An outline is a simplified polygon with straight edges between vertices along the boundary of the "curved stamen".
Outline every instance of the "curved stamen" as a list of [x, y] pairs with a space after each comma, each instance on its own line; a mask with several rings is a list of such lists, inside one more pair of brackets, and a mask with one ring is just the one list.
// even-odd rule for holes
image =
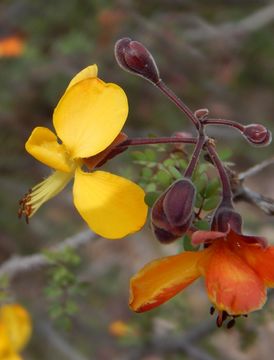
[[55, 171], [54, 173], [40, 183], [35, 186], [31, 189], [29, 191], [19, 202], [19, 206], [18, 215], [20, 219], [24, 215], [28, 224], [28, 222], [30, 217], [34, 215], [37, 210], [47, 201], [59, 193], [68, 183], [73, 177], [73, 173], [67, 173], [59, 171]]

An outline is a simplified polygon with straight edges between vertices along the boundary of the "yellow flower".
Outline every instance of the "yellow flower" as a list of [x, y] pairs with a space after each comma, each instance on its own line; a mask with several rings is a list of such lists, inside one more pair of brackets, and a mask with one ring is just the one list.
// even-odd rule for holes
[[127, 98], [123, 90], [116, 84], [104, 82], [97, 77], [97, 66], [93, 65], [84, 69], [73, 78], [54, 111], [53, 123], [57, 136], [50, 130], [44, 127], [36, 127], [26, 143], [26, 150], [35, 158], [55, 170], [53, 174], [32, 189], [21, 202], [20, 215], [24, 214], [27, 218], [33, 215], [42, 204], [60, 192], [70, 181], [74, 177], [73, 193], [74, 203], [77, 210], [93, 231], [102, 236], [111, 239], [117, 239], [139, 230], [145, 222], [147, 213], [147, 207], [144, 202], [144, 191], [136, 184], [124, 178], [102, 171], [85, 172], [82, 168], [84, 164], [91, 170], [98, 164], [115, 144], [122, 141], [123, 136], [120, 132], [126, 120], [128, 112], [128, 105]]
[[131, 330], [133, 330], [128, 324], [121, 320], [116, 320], [109, 325], [109, 329], [108, 329], [111, 335], [118, 337], [122, 337], [128, 335], [132, 335], [133, 331]]
[[5, 305], [0, 308], [0, 360], [19, 360], [23, 359], [17, 354], [25, 347], [29, 340], [31, 335], [32, 329], [31, 321], [30, 317], [28, 313], [21, 305], [17, 304], [8, 304], [10, 305]]

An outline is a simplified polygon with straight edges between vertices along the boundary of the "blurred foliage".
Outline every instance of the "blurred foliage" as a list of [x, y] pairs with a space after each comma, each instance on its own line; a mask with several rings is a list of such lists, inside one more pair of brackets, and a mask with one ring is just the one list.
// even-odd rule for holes
[[50, 268], [48, 271], [48, 283], [44, 290], [46, 296], [50, 303], [49, 314], [61, 327], [68, 330], [71, 326], [71, 317], [76, 315], [79, 310], [77, 303], [77, 299], [80, 295], [82, 297], [86, 295], [86, 290], [87, 284], [79, 280], [75, 270], [81, 265], [81, 257], [76, 253], [74, 249], [68, 247], [64, 251], [56, 252], [44, 251], [44, 254], [50, 262]]

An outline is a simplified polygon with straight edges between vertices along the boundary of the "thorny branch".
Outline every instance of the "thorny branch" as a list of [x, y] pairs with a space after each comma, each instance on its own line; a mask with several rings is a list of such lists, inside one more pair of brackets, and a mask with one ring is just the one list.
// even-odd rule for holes
[[274, 215], [274, 199], [264, 196], [259, 193], [252, 190], [248, 187], [244, 185], [245, 179], [258, 173], [265, 169], [267, 167], [274, 164], [274, 158], [269, 158], [271, 159], [266, 160], [261, 163], [256, 165], [241, 173], [237, 174], [227, 167], [226, 170], [228, 171], [232, 187], [234, 198], [233, 196], [234, 201], [244, 201], [253, 204], [259, 208], [268, 215]]
[[204, 21], [200, 21], [199, 27], [194, 30], [185, 31], [184, 37], [193, 42], [198, 42], [207, 40], [211, 40], [215, 38], [230, 38], [237, 37], [240, 35], [245, 35], [254, 32], [271, 23], [274, 21], [274, 4], [272, 3], [262, 8], [247, 16], [241, 20], [237, 22], [232, 22], [223, 24], [216, 26], [209, 24]]
[[[0, 268], [0, 276], [8, 276], [11, 280], [17, 273], [27, 272], [31, 270], [49, 265], [49, 261], [45, 255], [40, 253], [27, 256], [15, 256], [3, 263], [3, 264]], [[77, 248], [88, 243], [91, 240], [97, 239], [97, 235], [93, 234], [90, 230], [85, 230], [71, 237], [67, 238], [57, 245], [49, 249], [50, 251], [57, 252], [64, 250], [68, 247]]]

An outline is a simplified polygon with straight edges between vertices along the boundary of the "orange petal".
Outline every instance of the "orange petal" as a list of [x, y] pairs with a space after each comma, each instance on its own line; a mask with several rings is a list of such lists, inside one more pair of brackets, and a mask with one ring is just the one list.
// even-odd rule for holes
[[152, 262], [148, 264], [142, 269], [131, 279], [130, 286], [130, 296], [129, 305], [131, 309], [137, 312], [143, 312], [156, 307], [170, 299], [190, 284], [200, 276], [200, 273], [197, 266], [197, 262], [203, 254], [203, 251], [199, 252], [184, 252], [178, 255], [166, 257]]
[[274, 245], [266, 248], [262, 247], [257, 244], [254, 245], [242, 245], [238, 250], [238, 255], [244, 259], [247, 263], [258, 275], [264, 282], [267, 287], [274, 287]]
[[200, 264], [205, 274], [207, 291], [210, 299], [216, 306], [219, 310], [224, 310], [230, 314], [233, 315], [245, 314], [261, 308], [266, 300], [266, 290], [263, 282], [257, 274], [235, 253], [231, 251], [223, 241], [210, 246], [207, 251], [208, 256], [204, 256]]

